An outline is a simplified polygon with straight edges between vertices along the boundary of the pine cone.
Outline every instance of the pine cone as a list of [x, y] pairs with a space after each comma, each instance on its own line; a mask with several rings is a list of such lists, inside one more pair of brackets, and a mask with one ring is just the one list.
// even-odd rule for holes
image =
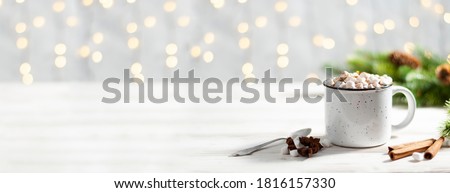
[[442, 64], [438, 66], [435, 71], [436, 77], [440, 80], [442, 84], [446, 85], [450, 85], [450, 64]]
[[395, 51], [390, 54], [389, 55], [389, 60], [394, 64], [398, 66], [406, 65], [414, 69], [415, 69], [421, 66], [421, 64], [419, 60], [415, 57], [412, 55], [398, 51]]

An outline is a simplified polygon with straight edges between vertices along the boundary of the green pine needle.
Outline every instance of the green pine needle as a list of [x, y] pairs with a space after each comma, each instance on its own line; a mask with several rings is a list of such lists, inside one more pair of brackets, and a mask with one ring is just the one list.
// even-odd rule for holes
[[450, 115], [450, 99], [446, 101], [445, 106], [447, 109], [449, 117]]
[[441, 135], [442, 136], [448, 138], [450, 137], [450, 119], [446, 120], [442, 126]]
[[445, 106], [448, 112], [449, 117], [448, 118], [443, 124], [441, 127], [441, 136], [448, 138], [450, 138], [450, 99], [446, 101]]

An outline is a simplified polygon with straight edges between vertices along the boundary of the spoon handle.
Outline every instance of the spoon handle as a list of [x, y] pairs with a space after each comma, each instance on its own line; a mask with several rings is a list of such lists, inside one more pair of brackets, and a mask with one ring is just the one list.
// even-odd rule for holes
[[272, 143], [278, 141], [287, 139], [285, 138], [278, 138], [261, 144], [259, 145], [238, 151], [230, 155], [232, 157], [240, 156], [249, 155], [255, 152]]

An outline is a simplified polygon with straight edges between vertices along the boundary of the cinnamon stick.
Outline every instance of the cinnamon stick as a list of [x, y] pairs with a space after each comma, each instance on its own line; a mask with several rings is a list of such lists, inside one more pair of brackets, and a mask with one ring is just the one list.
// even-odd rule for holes
[[410, 142], [406, 143], [393, 146], [389, 146], [388, 148], [388, 152], [389, 152], [396, 149], [400, 149], [414, 144], [417, 143], [428, 141], [430, 141], [434, 142], [436, 140], [432, 138], [428, 139], [419, 141]]
[[434, 139], [428, 139], [430, 140], [425, 140], [421, 141], [408, 143], [409, 144], [405, 145], [403, 144], [401, 147], [399, 144], [400, 149], [393, 149], [393, 150], [389, 152], [389, 157], [390, 155], [391, 160], [395, 160], [403, 158], [411, 155], [415, 152], [423, 152], [427, 150], [435, 141]]
[[433, 143], [426, 151], [424, 155], [424, 158], [429, 160], [433, 158], [437, 154], [441, 147], [444, 141], [444, 137], [441, 137]]

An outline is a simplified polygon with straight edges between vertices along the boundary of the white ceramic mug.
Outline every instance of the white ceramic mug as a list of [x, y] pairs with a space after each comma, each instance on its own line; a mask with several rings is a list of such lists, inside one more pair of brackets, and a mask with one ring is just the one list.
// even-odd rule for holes
[[[385, 144], [391, 138], [391, 129], [400, 129], [406, 127], [412, 120], [414, 116], [416, 106], [416, 102], [414, 96], [407, 88], [399, 86], [390, 86], [379, 89], [367, 89], [361, 90], [334, 88], [324, 84], [326, 88], [326, 97], [333, 92], [339, 91], [347, 102], [341, 102], [337, 95], [333, 94], [326, 102], [325, 107], [325, 123], [328, 138], [333, 144], [348, 147], [372, 147]], [[397, 93], [401, 93], [405, 95], [408, 103], [408, 112], [406, 118], [397, 125], [392, 125], [391, 119], [392, 103], [392, 96]]]

